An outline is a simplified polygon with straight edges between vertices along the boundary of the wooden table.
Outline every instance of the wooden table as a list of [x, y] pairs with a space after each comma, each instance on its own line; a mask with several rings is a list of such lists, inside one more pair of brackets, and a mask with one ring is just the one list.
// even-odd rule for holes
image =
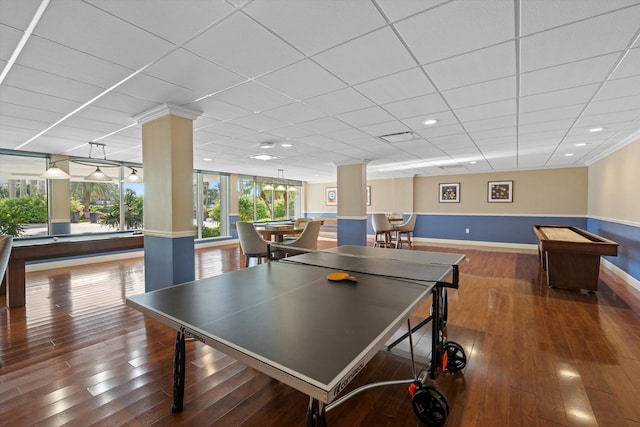
[[264, 239], [269, 241], [272, 240], [276, 242], [283, 242], [285, 235], [299, 235], [305, 228], [296, 228], [292, 225], [273, 225], [269, 226], [260, 227], [256, 226], [256, 229], [261, 235]]
[[609, 240], [573, 226], [534, 225], [533, 231], [538, 241], [539, 252], [541, 267], [546, 273], [548, 286], [566, 289], [596, 291], [598, 290], [598, 284], [600, 257], [604, 255], [617, 256], [618, 244]]
[[91, 254], [139, 249], [144, 247], [144, 237], [141, 233], [125, 232], [116, 232], [70, 235], [55, 237], [51, 236], [32, 238], [14, 239], [6, 274], [2, 288], [6, 289], [7, 297], [7, 304], [10, 308], [24, 306], [26, 298], [25, 285], [25, 267], [26, 261], [51, 259], [56, 258], [85, 256]]

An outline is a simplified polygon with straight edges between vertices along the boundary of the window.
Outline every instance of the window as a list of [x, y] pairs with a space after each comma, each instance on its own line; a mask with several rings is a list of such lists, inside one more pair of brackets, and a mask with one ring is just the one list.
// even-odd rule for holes
[[228, 228], [228, 177], [224, 175], [202, 172], [194, 173], [194, 226], [196, 239], [200, 239], [211, 238], [229, 235]]
[[239, 218], [240, 221], [265, 221], [294, 219], [300, 216], [301, 209], [300, 198], [301, 183], [282, 179], [278, 180], [272, 178], [252, 177], [241, 177], [238, 182]]

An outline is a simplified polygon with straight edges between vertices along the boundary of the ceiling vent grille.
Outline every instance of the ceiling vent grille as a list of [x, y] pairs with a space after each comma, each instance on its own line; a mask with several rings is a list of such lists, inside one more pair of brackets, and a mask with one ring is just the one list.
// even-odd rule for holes
[[406, 132], [402, 132], [389, 134], [380, 136], [378, 138], [386, 142], [391, 143], [395, 143], [409, 141], [415, 139], [413, 132], [407, 131]]

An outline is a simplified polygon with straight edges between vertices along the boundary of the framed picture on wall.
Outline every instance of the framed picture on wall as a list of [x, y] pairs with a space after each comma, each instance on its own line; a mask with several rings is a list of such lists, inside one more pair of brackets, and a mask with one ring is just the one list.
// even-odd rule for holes
[[366, 186], [366, 205], [369, 206], [371, 205], [371, 186]]
[[439, 183], [439, 203], [460, 203], [460, 183]]
[[328, 206], [332, 206], [337, 205], [337, 188], [335, 187], [329, 187], [325, 188], [325, 204]]
[[488, 202], [496, 202], [509, 203], [513, 201], [513, 181], [488, 181]]

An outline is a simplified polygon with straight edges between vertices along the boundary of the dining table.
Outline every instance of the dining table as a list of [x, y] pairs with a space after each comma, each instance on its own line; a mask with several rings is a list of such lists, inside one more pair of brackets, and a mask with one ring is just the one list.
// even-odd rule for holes
[[283, 242], [285, 235], [294, 236], [301, 234], [304, 228], [300, 227], [296, 227], [292, 224], [279, 224], [275, 225], [255, 226], [256, 230], [265, 240], [270, 241], [279, 242]]

